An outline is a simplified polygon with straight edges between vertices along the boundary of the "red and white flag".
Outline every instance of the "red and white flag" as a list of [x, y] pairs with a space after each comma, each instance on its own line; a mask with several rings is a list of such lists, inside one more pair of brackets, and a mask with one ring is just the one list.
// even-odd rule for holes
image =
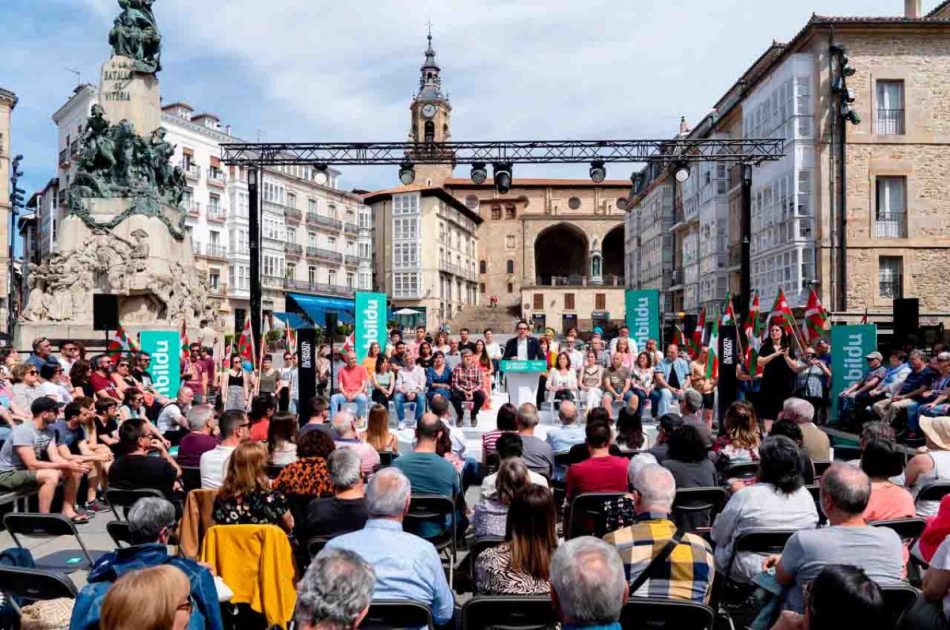
[[117, 363], [122, 356], [138, 350], [136, 343], [129, 338], [120, 324], [118, 328], [109, 339], [107, 347], [107, 353], [112, 359], [114, 364]]
[[253, 336], [249, 317], [245, 319], [244, 327], [238, 341], [238, 354], [244, 359], [254, 365], [255, 363], [255, 350], [253, 340]]
[[812, 288], [810, 292], [806, 308], [802, 331], [805, 339], [810, 343], [824, 336], [828, 331], [830, 324], [829, 315], [821, 303], [815, 290]]

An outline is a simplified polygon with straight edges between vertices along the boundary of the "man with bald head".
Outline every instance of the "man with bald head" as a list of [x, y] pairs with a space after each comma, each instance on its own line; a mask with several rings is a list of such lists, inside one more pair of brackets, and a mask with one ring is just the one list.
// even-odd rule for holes
[[[657, 553], [672, 539], [678, 529], [670, 517], [676, 492], [675, 479], [668, 469], [654, 463], [643, 466], [630, 465], [628, 475], [629, 489], [634, 499], [636, 523], [605, 535], [604, 541], [617, 547], [623, 561], [626, 578], [630, 584], [636, 581]], [[692, 600], [701, 603], [708, 603], [715, 571], [713, 552], [708, 542], [698, 535], [686, 532], [660, 567], [632, 595], [638, 596]]]
[[[451, 463], [436, 451], [438, 442], [446, 428], [440, 418], [431, 412], [427, 412], [420, 418], [415, 431], [417, 442], [414, 452], [398, 457], [392, 465], [402, 471], [409, 479], [415, 493], [440, 495], [451, 498], [464, 508], [464, 501], [459, 473]], [[436, 534], [445, 527], [437, 521], [422, 523], [416, 534], [428, 536]], [[464, 509], [460, 509], [459, 526], [464, 533], [468, 521], [464, 517]], [[464, 528], [460, 522], [464, 520]]]
[[585, 428], [577, 423], [578, 411], [574, 401], [562, 401], [559, 408], [558, 414], [561, 426], [552, 428], [547, 431], [546, 440], [554, 454], [568, 452], [573, 446], [583, 443], [586, 439]]
[[847, 463], [834, 463], [821, 478], [820, 505], [830, 524], [827, 528], [800, 530], [788, 540], [780, 556], [769, 556], [764, 566], [775, 568], [775, 578], [780, 584], [790, 587], [786, 601], [787, 608], [801, 614], [804, 610], [803, 587], [814, 580], [823, 567], [830, 564], [852, 565], [864, 570], [869, 577], [880, 585], [900, 582], [903, 570], [903, 551], [901, 539], [889, 528], [868, 526], [863, 516], [871, 494], [871, 481], [861, 469]]

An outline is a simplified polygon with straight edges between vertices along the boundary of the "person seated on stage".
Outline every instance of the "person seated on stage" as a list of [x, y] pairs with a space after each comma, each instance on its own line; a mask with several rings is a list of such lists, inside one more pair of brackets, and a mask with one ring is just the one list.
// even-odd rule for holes
[[469, 402], [473, 403], [470, 414], [472, 427], [476, 426], [478, 413], [485, 401], [485, 394], [483, 390], [483, 375], [482, 370], [477, 363], [473, 354], [470, 350], [463, 350], [462, 354], [463, 362], [452, 371], [452, 402], [459, 420], [463, 417], [463, 402]]
[[445, 358], [446, 366], [450, 372], [452, 371], [462, 363], [462, 359], [458, 344], [458, 340], [452, 336], [449, 341], [449, 347], [447, 351], [445, 351]]
[[405, 366], [397, 372], [395, 392], [393, 398], [396, 405], [397, 418], [400, 423], [405, 423], [405, 406], [407, 402], [415, 404], [414, 418], [417, 423], [425, 411], [426, 371], [420, 366], [416, 365], [414, 356], [410, 353], [405, 356]]
[[546, 382], [546, 389], [551, 395], [553, 400], [574, 400], [575, 392], [578, 388], [576, 371], [572, 368], [570, 355], [566, 352], [562, 352], [557, 355], [556, 365], [549, 371]]
[[623, 358], [618, 352], [611, 356], [611, 365], [603, 372], [603, 385], [604, 389], [603, 402], [603, 406], [610, 409], [613, 402], [625, 402], [631, 398], [634, 394], [630, 391], [631, 385], [630, 374], [626, 367], [623, 366]]
[[669, 410], [674, 399], [682, 399], [684, 391], [690, 388], [690, 376], [689, 365], [687, 361], [679, 357], [679, 347], [675, 344], [669, 344], [666, 355], [663, 360], [657, 363], [655, 369], [655, 388], [650, 397], [655, 415], [661, 416]]
[[373, 370], [370, 374], [372, 389], [371, 399], [375, 403], [387, 407], [389, 403], [393, 398], [396, 385], [396, 373], [393, 369], [388, 357], [380, 353], [376, 358]]
[[[368, 408], [370, 378], [364, 366], [357, 364], [355, 353], [347, 353], [346, 358], [346, 366], [338, 372], [338, 385], [340, 393], [334, 394], [331, 398], [331, 416], [335, 416], [344, 403], [357, 403], [357, 417], [366, 418]], [[402, 345], [402, 351], [406, 351], [403, 343]]]
[[516, 328], [516, 336], [506, 342], [503, 357], [506, 360], [536, 360], [547, 359], [542, 353], [537, 339], [533, 337], [529, 336], [529, 324], [523, 319], [518, 321]]
[[400, 370], [406, 366], [406, 358], [410, 355], [406, 343], [402, 341], [395, 342], [394, 351], [390, 357], [391, 364]]
[[447, 400], [451, 400], [451, 385], [452, 371], [446, 363], [444, 352], [437, 351], [433, 358], [433, 365], [426, 370], [426, 382], [427, 388], [426, 395], [426, 399], [430, 407], [432, 400], [435, 396], [439, 395]]

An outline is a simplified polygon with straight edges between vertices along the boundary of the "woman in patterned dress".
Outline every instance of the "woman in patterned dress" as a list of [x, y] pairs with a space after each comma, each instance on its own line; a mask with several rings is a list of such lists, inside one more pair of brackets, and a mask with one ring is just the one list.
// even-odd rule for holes
[[546, 487], [530, 484], [517, 494], [508, 509], [505, 542], [480, 554], [476, 561], [476, 587], [479, 594], [547, 595], [550, 591], [549, 576], [550, 562], [557, 545], [555, 530], [555, 508], [553, 496]]
[[281, 492], [272, 489], [270, 481], [266, 474], [266, 466], [268, 455], [266, 446], [257, 442], [244, 442], [236, 448], [229, 460], [225, 479], [215, 498], [212, 516], [215, 522], [222, 525], [245, 524], [269, 524], [278, 525], [288, 532], [292, 532], [294, 523], [288, 501]]
[[234, 410], [245, 411], [249, 400], [249, 380], [243, 371], [243, 358], [237, 354], [233, 354], [230, 359], [230, 369], [224, 371], [221, 376], [220, 390], [226, 393], [224, 411]]

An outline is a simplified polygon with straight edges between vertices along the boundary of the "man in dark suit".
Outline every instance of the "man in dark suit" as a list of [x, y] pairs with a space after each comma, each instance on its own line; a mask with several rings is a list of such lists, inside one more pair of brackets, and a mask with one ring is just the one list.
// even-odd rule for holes
[[529, 336], [529, 324], [524, 320], [519, 320], [516, 327], [516, 337], [511, 339], [506, 342], [503, 359], [539, 360], [544, 358], [541, 353], [539, 343], [536, 338]]

